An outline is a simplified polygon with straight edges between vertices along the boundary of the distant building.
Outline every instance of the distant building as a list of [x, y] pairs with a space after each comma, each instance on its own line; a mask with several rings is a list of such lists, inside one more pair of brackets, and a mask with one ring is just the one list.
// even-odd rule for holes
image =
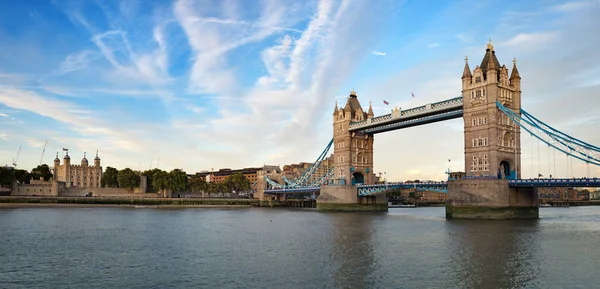
[[426, 201], [437, 201], [442, 202], [446, 201], [447, 195], [447, 193], [428, 191], [420, 191], [415, 193], [415, 197], [419, 200]]
[[554, 187], [545, 187], [541, 188], [538, 188], [538, 194], [539, 198], [542, 203], [552, 201], [590, 201], [590, 193], [586, 190], [582, 190], [580, 191], [574, 188]]
[[[296, 164], [284, 165], [282, 171], [283, 176], [293, 181], [301, 176], [314, 165], [312, 164], [314, 163], [303, 162]], [[323, 160], [318, 166], [311, 175], [306, 181], [307, 184], [314, 184], [320, 181], [333, 167], [333, 158], [329, 157]]]
[[195, 176], [199, 177], [204, 178], [206, 182], [222, 183], [230, 176], [237, 173], [241, 173], [252, 184], [257, 183], [259, 176], [259, 172], [264, 170], [281, 172], [280, 166], [270, 166], [266, 165], [262, 167], [249, 168], [235, 169], [224, 168], [214, 172], [203, 171], [195, 174]]
[[448, 180], [458, 180], [463, 179], [466, 175], [466, 173], [464, 172], [448, 172]]
[[60, 182], [64, 182], [66, 187], [99, 188], [101, 187], [102, 172], [102, 168], [100, 164], [100, 159], [97, 153], [94, 159], [94, 166], [89, 166], [86, 158], [85, 153], [80, 165], [71, 165], [70, 161], [70, 157], [67, 152], [63, 159], [64, 163], [61, 165], [57, 154], [54, 160], [54, 180]]

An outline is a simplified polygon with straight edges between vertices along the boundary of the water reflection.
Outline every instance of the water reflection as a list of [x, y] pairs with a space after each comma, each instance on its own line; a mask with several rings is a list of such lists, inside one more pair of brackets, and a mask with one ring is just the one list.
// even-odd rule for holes
[[373, 272], [374, 266], [373, 222], [376, 217], [382, 215], [375, 213], [348, 214], [338, 213], [330, 214], [331, 220], [331, 234], [332, 252], [329, 263], [332, 267], [334, 282], [336, 288], [369, 288], [373, 282], [369, 279]]
[[533, 286], [540, 269], [539, 264], [535, 258], [539, 245], [537, 240], [539, 229], [539, 220], [523, 220], [493, 221], [455, 220], [447, 220], [447, 226], [449, 253], [454, 267], [455, 279], [459, 288], [509, 288]]

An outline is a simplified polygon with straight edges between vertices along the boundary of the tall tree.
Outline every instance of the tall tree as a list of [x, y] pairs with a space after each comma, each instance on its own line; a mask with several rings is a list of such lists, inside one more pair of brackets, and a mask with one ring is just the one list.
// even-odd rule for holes
[[3, 187], [11, 187], [13, 182], [15, 179], [15, 169], [8, 167], [0, 167], [0, 186]]
[[101, 179], [102, 187], [115, 188], [119, 187], [118, 179], [118, 175], [119, 171], [115, 168], [108, 166], [102, 176], [102, 181]]
[[186, 172], [183, 171], [179, 169], [173, 169], [169, 174], [170, 178], [170, 182], [169, 187], [173, 192], [183, 192], [187, 190], [188, 186], [188, 181]]
[[161, 170], [158, 170], [153, 173], [152, 178], [152, 185], [153, 189], [157, 192], [161, 190], [167, 189], [169, 185], [169, 180], [170, 178], [169, 173], [166, 172]]
[[238, 193], [250, 190], [250, 181], [241, 173], [236, 173], [232, 175], [231, 175], [226, 178], [226, 182], [227, 186], [230, 191], [234, 191]]
[[158, 190], [154, 188], [153, 183], [153, 175], [156, 173], [161, 171], [160, 169], [156, 168], [155, 168], [151, 170], [147, 170], [143, 172], [142, 171], [142, 176], [146, 176], [147, 178], [147, 191], [150, 192], [157, 192]]
[[119, 187], [132, 189], [139, 186], [140, 180], [139, 175], [137, 175], [134, 171], [129, 168], [126, 168], [118, 172], [118, 181]]
[[47, 164], [41, 164], [43, 165], [39, 165], [31, 170], [31, 174], [34, 179], [39, 180], [42, 176], [44, 181], [47, 181], [51, 179], [53, 175], [50, 168]]
[[189, 181], [189, 188], [191, 192], [197, 193], [206, 191], [207, 187], [207, 183], [206, 183], [205, 179], [197, 176], [192, 176], [190, 180]]

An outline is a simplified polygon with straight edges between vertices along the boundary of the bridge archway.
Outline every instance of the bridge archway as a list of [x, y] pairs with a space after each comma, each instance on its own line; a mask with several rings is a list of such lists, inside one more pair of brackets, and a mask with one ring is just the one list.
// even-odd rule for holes
[[499, 170], [501, 173], [501, 177], [504, 178], [508, 179], [511, 178], [511, 166], [509, 161], [505, 160], [504, 160], [500, 162], [500, 166]]
[[363, 174], [359, 172], [356, 172], [352, 174], [352, 185], [361, 184], [365, 183], [364, 182], [364, 176]]

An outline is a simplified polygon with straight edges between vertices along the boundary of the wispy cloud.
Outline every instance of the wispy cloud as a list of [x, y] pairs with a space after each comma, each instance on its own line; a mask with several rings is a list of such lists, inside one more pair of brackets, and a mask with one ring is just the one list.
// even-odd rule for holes
[[532, 49], [547, 45], [551, 43], [557, 39], [557, 32], [554, 31], [550, 32], [523, 33], [519, 34], [508, 40], [498, 44], [501, 45], [517, 47], [521, 50], [525, 50]]
[[9, 139], [9, 135], [5, 133], [0, 133], [0, 139], [6, 140], [5, 141]]
[[381, 56], [385, 56], [388, 54], [384, 52], [374, 51], [372, 51], [373, 56], [374, 55]]
[[82, 69], [86, 67], [92, 61], [100, 57], [100, 55], [90, 50], [85, 50], [79, 52], [73, 53], [67, 56], [61, 64], [58, 73], [59, 75], [64, 74]]
[[434, 48], [440, 46], [440, 44], [438, 43], [434, 43], [430, 44], [426, 47], [430, 48]]

